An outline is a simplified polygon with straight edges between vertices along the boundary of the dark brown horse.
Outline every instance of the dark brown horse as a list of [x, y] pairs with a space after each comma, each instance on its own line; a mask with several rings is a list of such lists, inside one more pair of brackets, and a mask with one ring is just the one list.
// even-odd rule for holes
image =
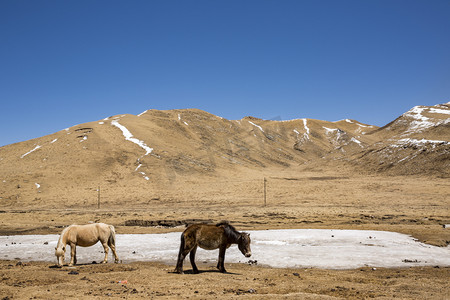
[[217, 267], [219, 271], [225, 273], [224, 261], [226, 249], [230, 247], [233, 244], [238, 244], [239, 249], [245, 257], [251, 257], [250, 240], [250, 234], [243, 232], [239, 232], [227, 222], [221, 222], [215, 225], [203, 224], [195, 224], [189, 225], [181, 235], [181, 242], [175, 273], [183, 273], [183, 262], [188, 253], [190, 253], [190, 261], [195, 274], [199, 273], [198, 269], [195, 263], [195, 256], [198, 245], [199, 246], [204, 249], [209, 250], [219, 249], [219, 255]]

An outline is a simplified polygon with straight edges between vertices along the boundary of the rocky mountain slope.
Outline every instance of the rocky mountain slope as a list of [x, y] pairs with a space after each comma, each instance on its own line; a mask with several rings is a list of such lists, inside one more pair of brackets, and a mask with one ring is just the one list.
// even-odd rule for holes
[[348, 119], [335, 122], [306, 119], [283, 121], [271, 121], [248, 117], [238, 120], [227, 120], [197, 109], [161, 111], [149, 110], [137, 115], [120, 115], [93, 122], [78, 125], [44, 137], [0, 147], [0, 204], [11, 205], [21, 199], [32, 199], [36, 204], [57, 198], [61, 201], [68, 199], [75, 193], [82, 199], [87, 194], [91, 195], [98, 186], [108, 186], [110, 191], [120, 187], [127, 190], [127, 198], [140, 197], [142, 193], [171, 188], [173, 182], [178, 179], [223, 178], [243, 177], [247, 173], [272, 174], [286, 169], [300, 173], [307, 167], [334, 168], [349, 167], [366, 172], [385, 172], [396, 175], [413, 174], [432, 174], [440, 176], [449, 176], [450, 164], [450, 103], [428, 107], [415, 107], [384, 127], [380, 128]]
[[417, 175], [428, 174], [433, 174], [443, 176], [450, 176], [450, 103], [447, 103], [429, 107], [425, 106], [417, 106], [402, 115], [392, 122], [381, 128], [370, 133], [378, 141], [365, 149], [354, 161], [357, 164], [366, 166], [371, 170], [382, 171], [391, 174], [413, 174]]

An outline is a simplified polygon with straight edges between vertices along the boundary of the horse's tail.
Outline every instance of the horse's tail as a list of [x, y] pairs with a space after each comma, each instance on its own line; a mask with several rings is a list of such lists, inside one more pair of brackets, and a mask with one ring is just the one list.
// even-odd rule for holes
[[183, 250], [185, 246], [185, 236], [183, 232], [181, 235], [181, 237], [180, 250]]
[[180, 249], [179, 252], [178, 257], [178, 261], [180, 260], [183, 250], [184, 252], [185, 242], [185, 238], [184, 231], [181, 235]]
[[115, 229], [113, 225], [109, 225], [110, 231], [110, 235], [108, 241], [109, 244], [115, 245]]

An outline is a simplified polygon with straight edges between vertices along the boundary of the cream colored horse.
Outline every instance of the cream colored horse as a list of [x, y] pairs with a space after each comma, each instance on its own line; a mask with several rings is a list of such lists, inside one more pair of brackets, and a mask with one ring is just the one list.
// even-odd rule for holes
[[72, 225], [64, 229], [61, 234], [55, 249], [55, 253], [58, 262], [58, 266], [62, 266], [64, 262], [65, 258], [66, 245], [70, 245], [71, 249], [71, 260], [69, 266], [73, 266], [77, 262], [76, 255], [76, 246], [88, 247], [93, 245], [100, 241], [104, 249], [105, 255], [104, 259], [102, 263], [107, 263], [108, 254], [109, 250], [108, 245], [113, 252], [115, 259], [115, 263], [120, 262], [115, 249], [115, 230], [113, 226], [102, 223], [93, 223], [95, 224], [79, 225]]

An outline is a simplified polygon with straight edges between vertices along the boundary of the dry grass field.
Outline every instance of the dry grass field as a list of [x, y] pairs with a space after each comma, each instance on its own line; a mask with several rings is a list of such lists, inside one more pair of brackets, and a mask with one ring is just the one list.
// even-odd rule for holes
[[[117, 191], [108, 199], [106, 189], [101, 193], [101, 209], [97, 209], [97, 192], [93, 192], [89, 201], [64, 208], [40, 208], [35, 206], [3, 209], [1, 215], [0, 234], [36, 234], [59, 233], [62, 227], [72, 223], [103, 222], [113, 224], [118, 233], [158, 233], [183, 230], [178, 225], [197, 221], [216, 222], [225, 219], [230, 220], [239, 230], [286, 228], [363, 229], [393, 231], [408, 234], [426, 243], [446, 247], [450, 241], [450, 229], [444, 229], [442, 225], [450, 223], [449, 204], [450, 185], [447, 179], [428, 177], [397, 177], [352, 175], [348, 172], [304, 172], [300, 176], [287, 172], [275, 174], [255, 174], [226, 181], [180, 180], [171, 183], [172, 188], [163, 190], [138, 202]], [[184, 275], [172, 274], [173, 265], [164, 265], [156, 263], [141, 263], [97, 265], [82, 265], [74, 267], [53, 268], [55, 263], [6, 261], [0, 263], [0, 293], [9, 299], [50, 298], [160, 298], [165, 299], [188, 298], [200, 299], [215, 298], [253, 298], [326, 299], [330, 298], [363, 299], [369, 298], [444, 299], [450, 292], [448, 281], [450, 268], [415, 267], [401, 269], [365, 268], [353, 270], [278, 269], [242, 264], [227, 265], [229, 274], [221, 274], [212, 266], [204, 266], [205, 271], [198, 275], [190, 274], [188, 265]], [[264, 204], [264, 175], [266, 176], [266, 204]], [[127, 279], [126, 285], [116, 282]]]

